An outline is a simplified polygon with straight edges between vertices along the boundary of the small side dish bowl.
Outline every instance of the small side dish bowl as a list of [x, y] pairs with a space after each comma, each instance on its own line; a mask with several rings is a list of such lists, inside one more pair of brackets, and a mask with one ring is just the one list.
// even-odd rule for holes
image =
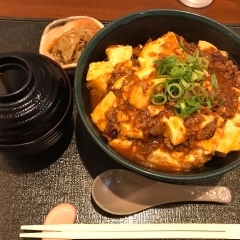
[[84, 124], [90, 135], [93, 139], [101, 148], [105, 152], [113, 159], [129, 169], [152, 178], [169, 181], [197, 181], [219, 176], [232, 170], [240, 166], [240, 151], [231, 152], [224, 157], [219, 157], [215, 156], [203, 166], [194, 170], [184, 171], [176, 171], [154, 170], [137, 164], [120, 155], [109, 146], [106, 140], [91, 119], [91, 115], [92, 111], [90, 97], [90, 92], [86, 85], [86, 77], [90, 63], [102, 61], [106, 58], [105, 50], [112, 45], [125, 45], [138, 46], [138, 44], [145, 44], [149, 38], [154, 40], [170, 31], [184, 37], [187, 41], [196, 43], [200, 40], [204, 40], [218, 47], [218, 49], [227, 51], [236, 63], [240, 63], [240, 37], [228, 28], [208, 18], [195, 14], [182, 11], [172, 10], [148, 10], [131, 14], [118, 19], [111, 23], [94, 36], [83, 51], [76, 69], [74, 87], [77, 109]]
[[[95, 35], [98, 31], [105, 26], [99, 21], [91, 17], [85, 16], [73, 16], [62, 19], [58, 19], [54, 21], [47, 25], [43, 32], [40, 42], [39, 53], [51, 58], [56, 61], [65, 69], [72, 68], [76, 67], [80, 54], [91, 37]], [[55, 49], [53, 49], [55, 45], [58, 49], [57, 53]], [[67, 60], [64, 62], [60, 61], [60, 59]], [[76, 50], [79, 45], [79, 51]], [[63, 39], [60, 43], [59, 39]]]

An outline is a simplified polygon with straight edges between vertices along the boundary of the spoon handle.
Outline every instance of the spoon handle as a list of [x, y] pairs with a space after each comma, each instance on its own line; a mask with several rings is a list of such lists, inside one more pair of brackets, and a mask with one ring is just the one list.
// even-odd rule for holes
[[212, 201], [224, 203], [228, 203], [231, 202], [231, 194], [230, 190], [226, 187], [220, 186], [211, 187], [205, 186], [197, 186], [195, 187], [196, 195], [196, 200], [208, 201]]
[[[197, 186], [181, 185], [174, 189], [177, 190], [177, 194], [180, 201], [206, 201], [223, 203], [227, 203], [231, 202], [231, 194], [230, 190], [226, 187], [220, 186]], [[172, 185], [173, 188], [171, 189], [172, 191], [175, 186], [176, 185]]]

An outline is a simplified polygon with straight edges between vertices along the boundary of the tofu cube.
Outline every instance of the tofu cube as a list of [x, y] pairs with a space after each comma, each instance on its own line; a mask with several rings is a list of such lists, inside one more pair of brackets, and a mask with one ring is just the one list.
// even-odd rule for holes
[[91, 115], [93, 122], [96, 124], [100, 131], [104, 131], [105, 128], [107, 124], [107, 120], [105, 116], [106, 112], [116, 103], [116, 99], [117, 99], [115, 95], [111, 90], [102, 100], [96, 107], [93, 111]]
[[108, 60], [110, 61], [113, 66], [115, 66], [119, 63], [130, 60], [132, 55], [132, 46], [131, 46], [113, 45], [106, 49], [106, 52]]
[[121, 122], [120, 124], [121, 132], [120, 130], [121, 137], [126, 138], [132, 138], [139, 139], [143, 139], [143, 132], [132, 125], [131, 122]]
[[166, 129], [165, 137], [168, 137], [173, 145], [177, 145], [183, 143], [186, 139], [187, 130], [185, 126], [184, 127], [184, 122], [182, 118], [174, 116], [172, 116], [169, 118], [163, 117], [162, 122], [165, 123]]
[[103, 75], [108, 75], [112, 73], [113, 69], [113, 68], [112, 64], [108, 61], [105, 61], [101, 62], [93, 62], [89, 64], [89, 67], [88, 72], [86, 78], [87, 82], [88, 81], [94, 80]]

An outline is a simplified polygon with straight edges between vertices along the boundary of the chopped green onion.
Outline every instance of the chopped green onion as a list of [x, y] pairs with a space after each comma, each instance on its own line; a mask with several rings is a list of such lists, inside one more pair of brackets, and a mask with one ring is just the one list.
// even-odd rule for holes
[[201, 70], [202, 69], [207, 69], [209, 64], [209, 60], [208, 62], [207, 58], [203, 57], [199, 57], [199, 53], [197, 49], [194, 54], [192, 55], [194, 56], [192, 56], [188, 54], [185, 57], [185, 59], [186, 63], [187, 63], [194, 68], [197, 69]]
[[193, 71], [199, 75], [204, 75], [204, 72], [196, 69], [193, 69], [195, 70]]
[[186, 69], [184, 65], [186, 64], [181, 63], [177, 63], [176, 65], [175, 63], [175, 67], [174, 65], [169, 73], [170, 76], [174, 78], [178, 77], [177, 78], [181, 77], [184, 73], [185, 73]]
[[161, 105], [165, 104], [167, 100], [167, 96], [164, 94], [160, 93], [158, 94], [152, 95], [151, 100], [153, 104], [157, 105]]
[[211, 110], [212, 106], [211, 101], [208, 99], [206, 103], [207, 103], [207, 105]]
[[164, 91], [164, 82], [160, 83], [159, 83], [154, 86], [152, 92], [154, 93], [152, 94], [160, 93]]
[[211, 84], [214, 89], [218, 89], [218, 83], [217, 78], [215, 74], [212, 74], [211, 77]]
[[199, 54], [199, 52], [200, 51], [196, 50], [193, 55], [194, 58], [198, 58]]
[[207, 100], [208, 95], [206, 91], [202, 86], [198, 85], [194, 85], [191, 89], [191, 90], [193, 93], [193, 95], [197, 97], [199, 102], [203, 104], [205, 104]]
[[194, 81], [198, 79], [198, 74], [196, 72], [192, 72], [192, 80]]
[[186, 49], [182, 42], [179, 42], [179, 46], [185, 51], [186, 51]]
[[185, 59], [186, 63], [190, 63], [189, 64], [193, 62], [194, 60], [194, 59], [191, 55], [187, 54], [185, 57]]
[[217, 105], [222, 105], [224, 102], [223, 98], [219, 95], [214, 95], [209, 97], [211, 101], [212, 104]]
[[[223, 101], [219, 95], [220, 99], [215, 99], [217, 97], [209, 96], [207, 91], [202, 87], [204, 80], [204, 70], [208, 68], [209, 62], [205, 57], [200, 57], [197, 49], [193, 55], [187, 54], [185, 56], [185, 61], [181, 61], [177, 56], [168, 56], [163, 59], [155, 61], [156, 69], [156, 77], [165, 77], [166, 80], [162, 83], [158, 84], [153, 87], [151, 98], [151, 103], [158, 105], [163, 105], [168, 101], [175, 102], [174, 109], [176, 114], [184, 118], [188, 116], [193, 113], [202, 106], [207, 106], [211, 108], [222, 103]], [[214, 88], [218, 88], [218, 84], [217, 79], [215, 74], [211, 75], [212, 87]]]
[[157, 71], [157, 75], [159, 76], [163, 76], [164, 74], [168, 74], [175, 65], [180, 62], [179, 58], [175, 56], [168, 56], [162, 60], [156, 60], [155, 62]]
[[208, 68], [209, 62], [207, 58], [203, 57], [199, 57], [198, 61], [200, 66], [202, 67], [200, 68], [207, 69]]
[[176, 83], [171, 83], [173, 84], [169, 84], [167, 88], [167, 91], [170, 97], [170, 99], [177, 99], [181, 97], [183, 93], [183, 91], [180, 85]]
[[192, 85], [188, 82], [187, 82], [182, 78], [180, 81], [181, 85], [182, 83], [183, 88], [187, 89]]
[[179, 105], [182, 110], [184, 110], [186, 108], [186, 104], [184, 102], [180, 102]]
[[201, 104], [199, 102], [198, 103], [194, 97], [184, 101], [183, 100], [179, 100], [177, 104], [175, 104], [174, 109], [176, 114], [181, 117], [184, 118], [185, 118], [194, 112], [201, 107]]

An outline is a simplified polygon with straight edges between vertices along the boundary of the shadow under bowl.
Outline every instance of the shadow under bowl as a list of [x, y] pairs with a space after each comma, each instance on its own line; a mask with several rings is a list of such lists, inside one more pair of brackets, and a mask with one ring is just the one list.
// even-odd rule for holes
[[182, 11], [172, 10], [148, 10], [131, 14], [123, 17], [109, 24], [93, 37], [84, 50], [79, 60], [76, 70], [74, 85], [75, 98], [78, 112], [87, 130], [96, 143], [113, 159], [127, 168], [136, 172], [156, 179], [170, 181], [196, 181], [216, 177], [232, 170], [240, 166], [240, 152], [232, 152], [223, 158], [219, 157], [215, 157], [201, 168], [189, 171], [172, 172], [164, 171], [156, 171], [138, 165], [130, 161], [118, 154], [108, 146], [108, 144], [92, 121], [90, 114], [92, 111], [90, 100], [90, 93], [86, 86], [86, 76], [89, 64], [92, 62], [102, 61], [106, 58], [105, 49], [111, 45], [127, 45], [136, 46], [139, 44], [145, 44], [149, 38], [156, 39], [169, 31], [171, 31], [183, 37], [189, 42], [197, 42], [202, 39], [209, 42], [221, 49], [227, 51], [232, 58], [238, 63], [240, 63], [240, 38], [232, 31], [226, 27], [208, 18], [195, 14]]

